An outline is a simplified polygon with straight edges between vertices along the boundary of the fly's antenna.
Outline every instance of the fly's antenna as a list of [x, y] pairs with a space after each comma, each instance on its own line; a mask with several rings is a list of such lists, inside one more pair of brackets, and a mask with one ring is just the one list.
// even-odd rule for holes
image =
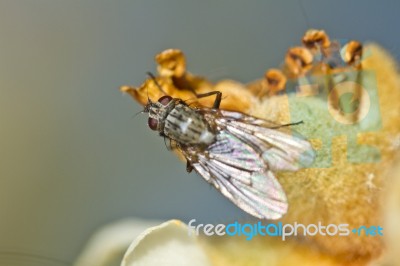
[[153, 81], [156, 85], [157, 87], [163, 94], [168, 95], [162, 88], [158, 82], [157, 81], [155, 77], [151, 72], [147, 72], [147, 74]]
[[[147, 102], [147, 104], [145, 105], [143, 110], [135, 114], [132, 118], [132, 119], [138, 115], [140, 113], [145, 113], [149, 112], [150, 104], [151, 106], [152, 102], [149, 96], [148, 90], [148, 86], [146, 86]], [[152, 80], [157, 84], [155, 85], [159, 86], [155, 79], [155, 77], [149, 72], [146, 73], [152, 78]]]
[[132, 119], [133, 119], [138, 115], [146, 112], [146, 107], [145, 109], [134, 114], [131, 118]]
[[304, 7], [302, 0], [298, 0], [299, 5], [302, 13], [305, 20], [305, 21], [307, 28], [307, 29], [311, 29], [310, 23], [307, 15], [306, 10]]
[[150, 98], [149, 99], [148, 86], [146, 86], [147, 100], [148, 100], [147, 104], [150, 104], [152, 102]]

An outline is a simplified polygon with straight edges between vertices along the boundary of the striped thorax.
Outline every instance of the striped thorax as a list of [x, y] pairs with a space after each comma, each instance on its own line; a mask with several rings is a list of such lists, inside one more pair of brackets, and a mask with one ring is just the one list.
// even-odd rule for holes
[[165, 136], [177, 142], [182, 145], [208, 145], [214, 142], [216, 137], [214, 132], [211, 130], [209, 125], [202, 115], [196, 109], [189, 107], [186, 103], [179, 99], [174, 99], [169, 96], [163, 96], [156, 102], [149, 102], [144, 111], [149, 113], [149, 117], [148, 124], [151, 129], [159, 131], [161, 135]]

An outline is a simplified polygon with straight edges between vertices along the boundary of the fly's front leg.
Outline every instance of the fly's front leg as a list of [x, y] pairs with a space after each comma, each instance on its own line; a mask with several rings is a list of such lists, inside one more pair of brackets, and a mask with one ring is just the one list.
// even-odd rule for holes
[[[216, 95], [216, 97], [212, 108], [215, 109], [219, 109], [222, 97], [222, 93], [219, 91], [214, 91], [206, 93], [201, 94], [197, 94], [195, 90], [192, 87], [188, 86], [188, 89], [193, 92], [196, 96], [198, 98], [202, 98], [214, 95]], [[157, 87], [163, 94], [168, 95], [162, 88], [158, 82], [157, 82], [156, 78], [151, 72], [147, 72], [147, 75], [153, 80]]]
[[222, 97], [222, 93], [219, 91], [214, 91], [210, 92], [201, 94], [198, 94], [194, 92], [197, 98], [202, 98], [214, 95], [216, 95], [216, 97], [212, 108], [215, 109], [219, 109]]
[[193, 167], [189, 161], [190, 160], [187, 160], [186, 167], [186, 169], [188, 173], [192, 172], [193, 168]]

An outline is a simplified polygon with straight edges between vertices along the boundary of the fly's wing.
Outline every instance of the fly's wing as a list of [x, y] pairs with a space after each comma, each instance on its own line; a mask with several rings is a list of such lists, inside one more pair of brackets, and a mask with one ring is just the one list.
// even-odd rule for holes
[[289, 129], [264, 120], [248, 116], [241, 113], [218, 110], [205, 113], [206, 119], [211, 120], [220, 128], [214, 143], [207, 148], [205, 153], [200, 153], [189, 147], [183, 149], [184, 154], [191, 162], [195, 170], [218, 189], [221, 193], [246, 212], [261, 219], [280, 219], [288, 210], [287, 198], [281, 186], [275, 177], [273, 171], [278, 170], [297, 170], [303, 165], [311, 163], [314, 159], [314, 153], [308, 141], [292, 135]]
[[286, 196], [282, 188], [272, 172], [267, 167], [260, 155], [250, 146], [229, 132], [225, 131], [221, 131], [217, 136], [216, 142], [209, 146], [206, 153], [198, 153], [194, 150], [186, 149], [182, 150], [187, 158], [196, 157], [192, 164], [193, 168], [209, 182], [215, 186], [221, 193], [246, 212], [261, 219], [278, 219], [287, 212], [288, 206]]
[[311, 165], [315, 158], [315, 153], [310, 143], [288, 127], [279, 125], [272, 122], [245, 115], [241, 113], [219, 110], [215, 118], [216, 124], [221, 127], [252, 147], [255, 150], [261, 154], [269, 168], [274, 171], [296, 171], [300, 169]]

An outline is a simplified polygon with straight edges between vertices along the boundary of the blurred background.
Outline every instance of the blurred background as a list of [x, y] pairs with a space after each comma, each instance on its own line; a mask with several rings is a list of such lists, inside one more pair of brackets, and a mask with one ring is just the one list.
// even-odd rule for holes
[[392, 0], [384, 3], [359, 1], [275, 1], [196, 1], [114, 1], [96, 0], [78, 1], [24, 0], [14, 1], [0, 0], [0, 265], [16, 265], [23, 260], [33, 260], [32, 256], [52, 258], [49, 265], [68, 265], [73, 261], [91, 235], [99, 226], [126, 217], [135, 217], [164, 220], [174, 218], [217, 223], [229, 220], [246, 219], [246, 215], [195, 174], [187, 174], [183, 163], [167, 150], [162, 139], [148, 128], [146, 115], [132, 116], [143, 108], [118, 90], [121, 85], [140, 85], [146, 77], [146, 71], [155, 72], [154, 54], [168, 48], [180, 48], [186, 53], [189, 72], [205, 76], [213, 81], [229, 78], [245, 83], [261, 77], [266, 69], [280, 65], [288, 48], [300, 44], [300, 38], [308, 28], [324, 29], [332, 39], [352, 39], [379, 42], [397, 58], [400, 51], [400, 37], [398, 33], [400, 2]]

